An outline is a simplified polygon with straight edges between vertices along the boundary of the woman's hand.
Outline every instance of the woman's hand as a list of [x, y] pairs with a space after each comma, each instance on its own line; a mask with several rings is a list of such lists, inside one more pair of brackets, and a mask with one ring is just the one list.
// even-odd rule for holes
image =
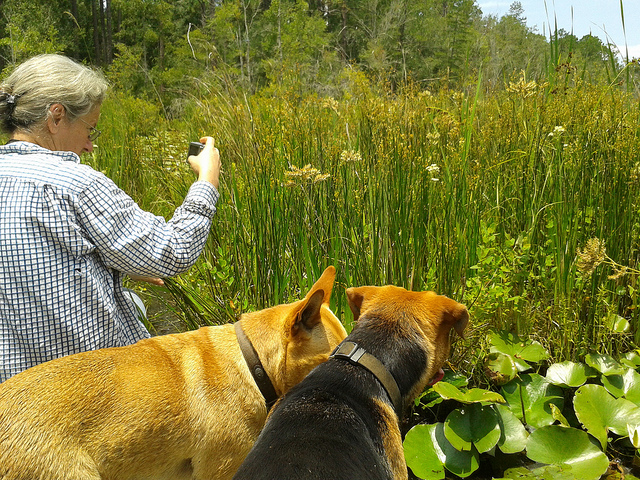
[[130, 274], [126, 274], [133, 280], [136, 281], [140, 281], [148, 283], [159, 286], [164, 286], [164, 282], [161, 278], [144, 276], [128, 273]]
[[204, 137], [199, 140], [205, 145], [204, 149], [196, 156], [189, 156], [188, 160], [192, 169], [198, 176], [198, 180], [207, 181], [212, 184], [217, 188], [219, 187], [219, 177], [221, 165], [220, 157], [218, 149], [214, 145], [214, 139], [211, 137]]

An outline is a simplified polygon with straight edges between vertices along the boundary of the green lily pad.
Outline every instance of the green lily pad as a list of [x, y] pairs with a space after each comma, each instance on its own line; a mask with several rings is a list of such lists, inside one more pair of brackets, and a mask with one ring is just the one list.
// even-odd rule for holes
[[[444, 478], [444, 472], [443, 465], [449, 471], [460, 477], [466, 478], [479, 468], [479, 455], [477, 451], [460, 451], [454, 448], [444, 435], [444, 423], [438, 423], [433, 425], [416, 425], [405, 436], [404, 444], [405, 458], [408, 466], [416, 476], [424, 480], [440, 480]], [[437, 458], [437, 462], [434, 457], [433, 452]]]
[[561, 411], [555, 404], [551, 403], [550, 405], [552, 414], [552, 417], [562, 425], [567, 427], [571, 426], [568, 421], [562, 413]]
[[509, 382], [516, 376], [519, 371], [513, 356], [496, 352], [488, 355], [485, 361], [485, 370], [493, 382], [498, 385], [502, 385]]
[[501, 436], [501, 432], [496, 411], [490, 406], [484, 406], [478, 403], [474, 403], [470, 405], [453, 411], [446, 417], [444, 431], [445, 436], [454, 447], [459, 450], [471, 451], [473, 447], [480, 453], [486, 452], [492, 449], [498, 442]]
[[591, 353], [585, 356], [585, 362], [590, 366], [604, 375], [620, 375], [625, 372], [626, 368], [621, 365], [608, 354]]
[[620, 363], [630, 368], [636, 369], [640, 367], [640, 355], [638, 354], [638, 350], [633, 350], [635, 351], [627, 352], [619, 361]]
[[582, 430], [555, 425], [551, 425], [534, 430], [529, 437], [526, 448], [527, 455], [532, 461], [555, 465], [571, 465], [571, 474], [578, 480], [597, 480], [605, 473], [609, 465], [608, 457], [595, 445], [591, 442], [588, 434]]
[[624, 374], [620, 375], [603, 376], [602, 381], [603, 385], [610, 394], [617, 398], [623, 397], [640, 407], [640, 374], [632, 369], [628, 369]]
[[436, 425], [416, 425], [406, 434], [404, 442], [404, 454], [406, 462], [408, 466], [416, 476], [424, 480], [441, 480], [445, 478], [445, 470], [441, 455], [440, 449], [435, 438], [435, 433]]
[[599, 440], [603, 450], [606, 450], [608, 432], [611, 431], [616, 434], [622, 436], [628, 435], [628, 425], [640, 425], [640, 408], [631, 402], [623, 398], [615, 398], [607, 392], [605, 388], [599, 385], [588, 384], [581, 387], [576, 391], [574, 398], [574, 408], [578, 419], [589, 433]]
[[505, 331], [491, 334], [489, 340], [491, 344], [490, 353], [500, 353], [514, 357], [525, 361], [537, 363], [549, 357], [549, 355], [546, 349], [538, 342], [522, 338], [510, 332], [503, 332]]
[[633, 446], [633, 447], [637, 449], [640, 448], [640, 426], [636, 425], [627, 425], [627, 428], [629, 440]]
[[483, 389], [473, 388], [465, 392], [463, 392], [455, 386], [442, 381], [441, 381], [433, 385], [433, 389], [445, 399], [455, 400], [459, 402], [467, 404], [484, 402], [487, 403], [504, 403], [505, 399], [498, 393]]
[[522, 452], [525, 447], [528, 434], [523, 424], [509, 409], [506, 405], [495, 405], [494, 407], [498, 415], [498, 421], [500, 426], [501, 434], [498, 444], [501, 451], [508, 454]]
[[[415, 405], [417, 406], [421, 404], [425, 407], [430, 408], [440, 403], [444, 400], [432, 387], [428, 387], [415, 401]], [[450, 370], [445, 370], [445, 374], [443, 378], [439, 383], [445, 382], [459, 387], [465, 387], [468, 383], [468, 379], [464, 376]]]
[[514, 357], [514, 362], [519, 373], [520, 372], [525, 372], [531, 369], [532, 368], [530, 364], [525, 361], [525, 360]]
[[509, 408], [516, 417], [532, 427], [537, 428], [552, 424], [555, 420], [552, 413], [550, 405], [552, 403], [562, 410], [564, 403], [563, 389], [552, 384], [543, 377], [537, 374], [523, 374], [511, 382], [501, 388], [501, 392], [506, 400]]
[[493, 480], [575, 480], [575, 477], [572, 473], [570, 465], [546, 465], [544, 466], [531, 469], [524, 467], [511, 468], [505, 471], [503, 478]]
[[548, 368], [546, 375], [546, 379], [553, 384], [565, 387], [578, 387], [584, 384], [590, 376], [587, 369], [588, 368], [585, 364], [566, 361], [559, 363], [555, 363]]
[[610, 314], [605, 318], [604, 322], [605, 326], [615, 333], [622, 333], [626, 332], [630, 329], [630, 325], [629, 321], [622, 317], [616, 314]]

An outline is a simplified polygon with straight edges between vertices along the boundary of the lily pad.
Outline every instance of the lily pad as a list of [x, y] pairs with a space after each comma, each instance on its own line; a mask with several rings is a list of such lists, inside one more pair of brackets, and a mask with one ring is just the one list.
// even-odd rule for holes
[[519, 370], [518, 369], [514, 357], [501, 353], [495, 352], [488, 355], [485, 361], [485, 371], [494, 383], [498, 385], [502, 385], [512, 380], [517, 374]]
[[424, 480], [441, 480], [445, 478], [445, 470], [443, 462], [440, 458], [443, 454], [435, 438], [435, 433], [436, 425], [416, 425], [406, 434], [404, 442], [404, 454], [406, 462], [408, 466], [416, 476]]
[[[423, 392], [421, 396], [417, 397], [414, 404], [417, 406], [421, 404], [426, 408], [430, 408], [440, 403], [444, 400], [431, 386]], [[468, 384], [468, 380], [465, 376], [450, 370], [445, 370], [445, 374], [443, 378], [439, 383], [448, 383], [462, 388]]]
[[605, 473], [609, 465], [608, 457], [595, 445], [591, 442], [587, 433], [582, 430], [554, 425], [550, 425], [536, 430], [529, 436], [526, 447], [527, 455], [532, 461], [555, 465], [570, 465], [572, 475], [578, 480], [597, 480]]
[[607, 437], [609, 431], [621, 436], [628, 436], [628, 425], [640, 425], [640, 408], [631, 402], [623, 398], [615, 398], [607, 392], [605, 388], [599, 385], [588, 384], [581, 387], [576, 391], [574, 399], [574, 408], [578, 419], [589, 433], [598, 439], [604, 451], [607, 446]]
[[620, 375], [625, 372], [626, 368], [621, 365], [612, 357], [606, 354], [592, 353], [585, 356], [585, 362], [590, 366], [604, 375]]
[[557, 406], [555, 404], [551, 403], [550, 405], [553, 418], [562, 425], [567, 427], [571, 426], [568, 421]]
[[445, 399], [455, 400], [459, 402], [467, 404], [484, 402], [487, 403], [505, 403], [505, 399], [498, 393], [483, 389], [473, 388], [465, 392], [463, 392], [453, 385], [441, 381], [433, 385], [433, 389]]
[[454, 448], [444, 435], [444, 423], [438, 423], [433, 425], [416, 425], [405, 436], [404, 444], [405, 458], [414, 475], [424, 480], [440, 480], [444, 478], [444, 468], [460, 477], [466, 478], [479, 468], [479, 455], [477, 451], [460, 451]]
[[627, 428], [629, 440], [633, 446], [633, 447], [637, 449], [640, 448], [640, 426], [634, 425], [627, 425]]
[[622, 317], [616, 314], [611, 314], [606, 317], [604, 322], [605, 326], [615, 333], [622, 333], [626, 332], [630, 329], [630, 325], [629, 321]]
[[532, 427], [537, 428], [552, 424], [555, 420], [552, 413], [550, 405], [552, 402], [562, 411], [564, 404], [564, 398], [562, 388], [552, 384], [543, 377], [537, 374], [524, 374], [502, 387], [501, 392], [506, 400], [509, 408], [516, 417]]
[[632, 369], [628, 369], [624, 374], [620, 375], [603, 376], [602, 381], [603, 385], [610, 394], [617, 398], [623, 397], [637, 405], [640, 406], [640, 374]]
[[509, 409], [506, 405], [495, 405], [494, 407], [498, 415], [498, 421], [500, 426], [501, 434], [498, 444], [501, 451], [508, 454], [522, 452], [525, 447], [528, 434], [523, 424]]
[[504, 473], [504, 477], [496, 480], [575, 480], [575, 477], [572, 473], [571, 466], [567, 465], [557, 466], [559, 465], [545, 465], [545, 466], [529, 469], [525, 467], [520, 467], [508, 469]]
[[640, 355], [638, 354], [638, 350], [633, 350], [635, 351], [628, 352], [619, 360], [621, 364], [630, 368], [636, 369], [636, 368], [640, 367]]
[[501, 436], [501, 432], [497, 412], [490, 406], [484, 406], [478, 403], [475, 403], [468, 406], [452, 411], [447, 417], [445, 421], [444, 432], [445, 436], [454, 447], [459, 450], [471, 451], [474, 447], [480, 453], [484, 453], [495, 447]]
[[513, 356], [517, 359], [536, 363], [549, 357], [549, 355], [546, 349], [538, 342], [522, 338], [510, 332], [502, 332], [491, 334], [489, 339], [491, 344], [490, 352], [495, 354], [495, 352]]
[[566, 361], [559, 363], [555, 363], [548, 368], [546, 375], [546, 379], [553, 384], [565, 387], [578, 387], [584, 384], [590, 376], [594, 375], [589, 372], [588, 368], [585, 364]]

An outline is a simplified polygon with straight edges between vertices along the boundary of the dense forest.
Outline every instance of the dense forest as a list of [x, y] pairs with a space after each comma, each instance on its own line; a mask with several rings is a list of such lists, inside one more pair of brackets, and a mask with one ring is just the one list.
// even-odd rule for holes
[[[480, 78], [490, 86], [501, 86], [521, 72], [534, 81], [548, 74], [549, 69], [569, 65], [589, 81], [614, 83], [624, 64], [615, 45], [607, 45], [592, 34], [579, 38], [560, 28], [550, 32], [534, 31], [526, 25], [526, 13], [519, 1], [513, 2], [508, 13], [500, 18], [482, 13], [475, 0], [193, 0], [40, 0], [29, 2], [19, 0], [0, 0], [0, 69], [10, 66], [36, 53], [60, 52], [106, 69], [113, 83], [132, 94], [163, 102], [168, 113], [202, 79], [212, 79], [246, 92], [271, 92], [284, 88], [301, 94], [314, 93], [339, 97], [346, 69], [361, 71], [374, 83], [392, 90], [411, 83], [426, 88], [474, 83]], [[623, 82], [634, 82], [627, 74]]]

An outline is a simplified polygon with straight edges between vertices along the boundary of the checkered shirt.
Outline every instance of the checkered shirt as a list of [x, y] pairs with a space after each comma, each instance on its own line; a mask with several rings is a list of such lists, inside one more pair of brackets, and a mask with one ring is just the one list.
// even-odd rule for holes
[[136, 308], [123, 291], [121, 276], [126, 273], [157, 277], [170, 277], [183, 272], [193, 265], [204, 248], [219, 194], [209, 182], [197, 181], [192, 185], [184, 201], [169, 221], [144, 211], [106, 176], [83, 164], [75, 153], [51, 151], [27, 142], [15, 142], [0, 147], [0, 382], [34, 365], [62, 356], [88, 350], [131, 344], [150, 335], [138, 318]]

